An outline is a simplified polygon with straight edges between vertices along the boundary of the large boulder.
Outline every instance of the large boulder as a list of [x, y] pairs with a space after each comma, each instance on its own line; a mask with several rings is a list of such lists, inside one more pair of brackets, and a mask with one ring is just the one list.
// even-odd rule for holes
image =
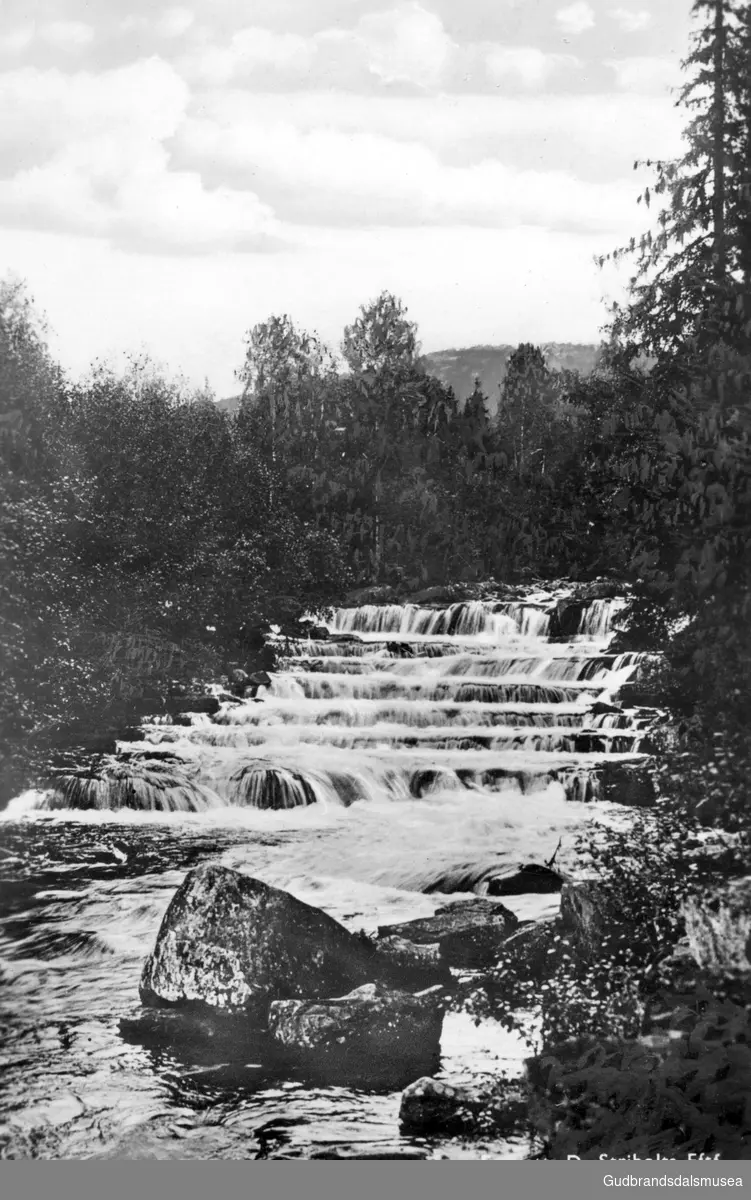
[[423, 1077], [410, 1084], [402, 1094], [399, 1117], [402, 1131], [420, 1135], [438, 1134], [483, 1136], [490, 1132], [508, 1132], [525, 1119], [527, 1111], [526, 1097], [521, 1087], [517, 1085], [511, 1088], [499, 1084], [484, 1086], [468, 1086], [453, 1084], [431, 1077]]
[[436, 910], [434, 916], [415, 920], [398, 925], [378, 927], [379, 938], [403, 938], [417, 944], [438, 944], [442, 958], [453, 968], [478, 969], [493, 965], [497, 959], [502, 945], [519, 924], [516, 916], [499, 903], [478, 898], [473, 900], [452, 902]]
[[380, 962], [372, 947], [324, 913], [256, 879], [218, 865], [207, 864], [190, 871], [173, 898], [159, 930], [155, 947], [144, 967], [140, 985], [141, 1000], [148, 1005], [206, 1006], [225, 1011], [245, 1011], [262, 1021], [271, 1000], [297, 997], [316, 998], [342, 994], [379, 977]]
[[438, 986], [417, 994], [391, 990], [370, 982], [338, 998], [272, 1001], [269, 1009], [268, 1026], [272, 1039], [287, 1052], [291, 1052], [296, 1062], [307, 1062], [322, 1067], [345, 1066], [359, 1077], [391, 1073], [402, 1074], [414, 1062], [435, 1059], [439, 1054], [444, 1005], [443, 989]]

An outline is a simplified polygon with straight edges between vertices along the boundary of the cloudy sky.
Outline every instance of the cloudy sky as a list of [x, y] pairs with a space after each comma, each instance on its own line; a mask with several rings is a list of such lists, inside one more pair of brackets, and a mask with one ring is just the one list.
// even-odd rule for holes
[[7, 116], [0, 130], [0, 270], [24, 276], [51, 322], [60, 359], [73, 371], [124, 349], [149, 350], [172, 368], [231, 393], [245, 329], [273, 313], [285, 312], [334, 343], [362, 303], [387, 287], [406, 300], [426, 350], [488, 342], [595, 340], [614, 281], [599, 274], [591, 259], [642, 228], [634, 158], [672, 155], [679, 146], [680, 122], [671, 95], [688, 42], [690, 0], [199, 0], [179, 6], [147, 0], [2, 0], [0, 11], [0, 106]]

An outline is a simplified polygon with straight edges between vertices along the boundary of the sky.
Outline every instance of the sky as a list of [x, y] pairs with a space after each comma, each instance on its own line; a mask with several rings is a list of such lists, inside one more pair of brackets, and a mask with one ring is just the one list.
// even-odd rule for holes
[[0, 128], [0, 273], [22, 277], [49, 319], [53, 351], [72, 374], [127, 352], [151, 354], [171, 370], [226, 395], [238, 391], [233, 374], [243, 361], [243, 334], [256, 323], [282, 312], [335, 346], [361, 306], [386, 288], [404, 300], [426, 351], [479, 344], [596, 340], [619, 282], [593, 261], [645, 227], [636, 197], [649, 177], [633, 171], [635, 159], [672, 157], [679, 150], [682, 118], [673, 98], [688, 45], [691, 0], [196, 0], [183, 6], [146, 0], [3, 0], [0, 10], [0, 107], [10, 118]]

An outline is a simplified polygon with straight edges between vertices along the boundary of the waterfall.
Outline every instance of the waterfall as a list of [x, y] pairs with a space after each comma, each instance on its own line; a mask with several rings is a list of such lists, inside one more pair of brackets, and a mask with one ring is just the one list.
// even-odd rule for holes
[[[127, 808], [163, 812], [199, 812], [211, 808], [282, 810], [387, 803], [471, 792], [474, 797], [514, 791], [531, 804], [539, 791], [554, 783], [572, 800], [589, 802], [601, 793], [600, 774], [606, 762], [638, 763], [647, 728], [611, 702], [642, 661], [641, 654], [607, 654], [613, 621], [625, 602], [619, 599], [563, 602], [553, 594], [530, 601], [487, 600], [455, 603], [443, 608], [390, 604], [337, 609], [332, 618], [327, 639], [278, 639], [281, 668], [251, 701], [222, 704], [213, 718], [200, 714], [188, 724], [173, 725], [165, 716], [145, 728], [146, 744], [165, 759], [144, 758], [128, 747], [92, 772], [75, 772], [59, 777], [48, 790], [30, 794], [23, 804], [32, 808]], [[568, 605], [571, 641], [548, 637], [561, 604]]]

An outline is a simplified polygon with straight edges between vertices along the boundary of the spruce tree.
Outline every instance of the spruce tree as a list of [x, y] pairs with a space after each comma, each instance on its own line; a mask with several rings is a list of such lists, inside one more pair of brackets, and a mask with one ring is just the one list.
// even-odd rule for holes
[[653, 189], [647, 187], [638, 200], [649, 207], [654, 195], [662, 199], [656, 227], [609, 256], [616, 261], [634, 253], [637, 265], [630, 286], [630, 304], [615, 311], [612, 332], [627, 345], [657, 357], [681, 354], [684, 360], [700, 358], [719, 343], [743, 352], [749, 345], [751, 309], [747, 291], [751, 274], [751, 191], [749, 173], [749, 140], [751, 125], [751, 37], [749, 33], [749, 6], [741, 6], [731, 0], [695, 0], [693, 11], [697, 21], [691, 52], [682, 65], [689, 76], [676, 101], [691, 117], [683, 134], [688, 147], [678, 160], [645, 163], [657, 173]]

